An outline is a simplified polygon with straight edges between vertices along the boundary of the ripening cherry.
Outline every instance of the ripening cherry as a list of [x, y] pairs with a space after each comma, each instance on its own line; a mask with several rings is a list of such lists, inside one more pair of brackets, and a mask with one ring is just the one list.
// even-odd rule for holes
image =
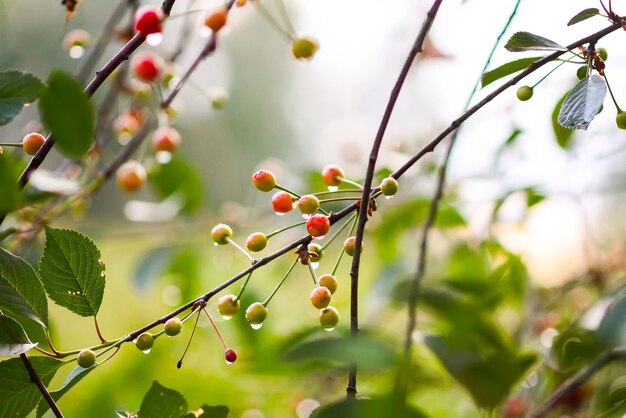
[[341, 184], [342, 180], [345, 176], [344, 172], [340, 166], [334, 165], [326, 165], [322, 171], [322, 179], [325, 184], [329, 186], [338, 186]]
[[218, 299], [217, 306], [219, 312], [221, 316], [225, 319], [229, 319], [237, 314], [240, 308], [240, 301], [235, 295], [229, 294], [223, 296]]
[[265, 234], [259, 232], [255, 232], [248, 236], [246, 242], [246, 246], [249, 251], [254, 252], [258, 252], [263, 250], [267, 245], [268, 239]]
[[153, 149], [157, 152], [166, 152], [173, 153], [177, 149], [181, 142], [181, 136], [179, 132], [175, 129], [169, 126], [162, 126], [156, 130], [153, 134], [152, 139], [152, 143]]
[[274, 210], [277, 214], [282, 214], [290, 212], [294, 208], [294, 204], [292, 195], [288, 193], [283, 191], [278, 191], [272, 198], [272, 203]]
[[318, 262], [322, 259], [323, 255], [323, 253], [322, 246], [316, 243], [310, 243], [307, 248], [309, 254], [309, 258], [311, 262]]
[[131, 112], [125, 112], [116, 117], [113, 123], [113, 131], [117, 134], [118, 138], [126, 142], [133, 135], [138, 131], [140, 127], [140, 123], [136, 116]]
[[165, 322], [164, 327], [164, 331], [166, 335], [171, 336], [175, 336], [179, 334], [182, 330], [183, 328], [183, 322], [178, 318], [171, 318]]
[[396, 179], [392, 177], [386, 177], [381, 183], [380, 188], [383, 195], [390, 198], [391, 197], [395, 195], [398, 191], [399, 187], [398, 183]]
[[237, 359], [237, 355], [235, 351], [231, 349], [229, 349], [225, 351], [225, 359], [228, 364], [230, 364], [234, 363]]
[[133, 74], [140, 80], [147, 83], [151, 83], [157, 81], [162, 74], [164, 66], [163, 59], [154, 53], [146, 52], [134, 59], [132, 63]]
[[315, 287], [310, 294], [310, 298], [312, 305], [318, 309], [322, 309], [327, 307], [331, 300], [331, 293], [329, 289], [325, 287]]
[[292, 52], [295, 58], [299, 60], [304, 61], [312, 59], [315, 54], [319, 48], [317, 41], [309, 37], [301, 37], [296, 39], [292, 43]]
[[[353, 256], [355, 248], [356, 238], [355, 236], [350, 236], [344, 243], [344, 249], [345, 253], [349, 256]], [[363, 243], [361, 243], [361, 251], [362, 253], [364, 247]]]
[[33, 155], [37, 153], [41, 147], [45, 142], [45, 137], [39, 133], [33, 132], [28, 134], [23, 138], [22, 143], [22, 147], [25, 153], [29, 155]]
[[297, 201], [297, 206], [303, 215], [308, 215], [316, 213], [320, 207], [320, 203], [317, 197], [313, 195], [304, 195]]
[[211, 231], [211, 237], [214, 242], [219, 245], [226, 245], [233, 236], [233, 231], [228, 225], [219, 223]]
[[77, 357], [77, 362], [80, 367], [85, 368], [89, 368], [93, 366], [95, 364], [96, 360], [96, 353], [92, 350], [88, 349], [84, 349], [79, 352], [79, 353]]
[[150, 351], [154, 344], [154, 339], [153, 335], [148, 332], [143, 332], [145, 333], [140, 334], [135, 341], [135, 344], [138, 349], [146, 353]]
[[274, 189], [276, 185], [276, 178], [272, 172], [267, 170], [259, 170], [253, 174], [252, 179], [253, 185], [259, 190], [264, 192], [268, 192]]
[[520, 101], [526, 101], [533, 97], [533, 88], [529, 86], [525, 85], [526, 86], [521, 86], [517, 91], [517, 96]]
[[91, 35], [87, 31], [80, 29], [75, 29], [68, 32], [65, 36], [63, 40], [63, 45], [64, 49], [68, 52], [71, 58], [77, 59], [83, 56], [86, 47], [90, 46], [91, 40]]
[[306, 224], [306, 229], [309, 235], [313, 237], [317, 238], [325, 236], [328, 232], [330, 228], [330, 222], [328, 217], [324, 215], [320, 214], [316, 214], [309, 218]]
[[333, 275], [329, 274], [323, 274], [319, 279], [318, 284], [319, 286], [327, 288], [330, 292], [333, 295], [336, 291], [338, 286], [338, 282], [337, 278]]
[[135, 30], [145, 36], [162, 32], [162, 27], [163, 13], [159, 8], [151, 6], [142, 6], [137, 9], [134, 18], [134, 24]]
[[259, 302], [255, 302], [247, 308], [245, 316], [246, 318], [253, 328], [257, 329], [260, 328], [263, 322], [266, 318], [268, 314], [268, 310], [263, 304]]
[[339, 320], [339, 314], [337, 310], [333, 307], [329, 306], [320, 311], [319, 318], [321, 326], [325, 329], [330, 331], [334, 329], [337, 324]]
[[205, 26], [209, 27], [214, 33], [218, 32], [226, 25], [228, 17], [228, 10], [224, 9], [220, 9], [207, 17], [205, 21]]
[[140, 189], [145, 183], [147, 179], [147, 172], [143, 165], [139, 162], [134, 160], [130, 160], [118, 168], [116, 175], [118, 184], [121, 189], [126, 192], [134, 192]]

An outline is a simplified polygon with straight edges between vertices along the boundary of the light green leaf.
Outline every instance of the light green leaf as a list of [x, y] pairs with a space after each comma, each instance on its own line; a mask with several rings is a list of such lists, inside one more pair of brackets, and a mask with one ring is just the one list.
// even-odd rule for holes
[[569, 93], [562, 104], [558, 117], [558, 123], [565, 128], [586, 130], [590, 123], [600, 111], [607, 92], [607, 87], [603, 78], [596, 74], [594, 74], [589, 77], [582, 79]]
[[[52, 398], [57, 401], [74, 386], [88, 374], [96, 368], [92, 367], [86, 369], [77, 365], [70, 373], [63, 384], [58, 390], [54, 391], [50, 391]], [[48, 411], [50, 407], [48, 403], [43, 398], [39, 403], [36, 413], [36, 417], [40, 418]]]
[[566, 48], [546, 38], [527, 32], [516, 32], [511, 38], [510, 38], [505, 46], [506, 49], [511, 52], [536, 51], [565, 51]]
[[95, 115], [92, 103], [84, 92], [81, 84], [70, 75], [57, 69], [51, 73], [48, 80], [48, 87], [41, 97], [39, 106], [43, 121], [54, 137], [58, 149], [65, 155], [72, 158], [80, 158], [87, 152], [92, 142], [95, 125]]
[[[26, 417], [42, 398], [41, 393], [35, 384], [31, 382], [29, 374], [20, 358], [13, 358], [0, 363], [0, 416], [4, 417], [21, 418]], [[34, 356], [29, 359], [38, 375], [46, 386], [49, 384], [57, 370], [64, 364], [63, 362], [49, 357], [39, 356]]]
[[96, 316], [102, 300], [105, 285], [104, 268], [99, 250], [93, 241], [76, 231], [72, 230], [46, 227], [46, 242], [42, 258], [39, 263], [39, 271], [45, 290], [53, 301], [62, 306], [81, 316]]
[[41, 80], [29, 73], [15, 70], [5, 70], [0, 72], [0, 125], [7, 125], [15, 116], [21, 112], [25, 104], [31, 103], [37, 99], [45, 87]]
[[21, 354], [26, 352], [37, 345], [32, 343], [19, 323], [13, 319], [4, 315], [0, 315], [0, 357], [13, 356]]
[[563, 103], [568, 94], [567, 92], [556, 104], [551, 115], [553, 131], [555, 135], [558, 144], [561, 148], [565, 149], [569, 149], [571, 145], [571, 140], [574, 133], [574, 129], [565, 128], [560, 125], [558, 121], [558, 117]]
[[8, 213], [18, 208], [22, 200], [21, 190], [18, 186], [18, 174], [16, 161], [10, 153], [0, 153], [0, 197], [0, 213]]
[[181, 394], [174, 390], [166, 388], [155, 381], [150, 389], [143, 398], [139, 412], [140, 418], [178, 418], [188, 410], [187, 402]]
[[202, 181], [196, 169], [185, 160], [179, 157], [174, 157], [169, 163], [155, 165], [149, 174], [150, 183], [156, 193], [160, 198], [164, 199], [176, 194], [182, 198], [183, 211], [191, 212], [198, 209], [202, 202]]
[[590, 8], [583, 10], [577, 14], [568, 22], [567, 26], [570, 26], [590, 18], [599, 15], [600, 11], [596, 8]]
[[25, 317], [33, 320], [44, 326], [48, 325], [48, 312], [47, 301], [44, 289], [35, 271], [25, 260], [12, 254], [4, 249], [0, 248], [0, 309], [9, 314]]
[[484, 87], [497, 80], [522, 70], [526, 69], [529, 65], [543, 57], [529, 57], [509, 62], [495, 69], [488, 72], [484, 73], [481, 79], [481, 86]]

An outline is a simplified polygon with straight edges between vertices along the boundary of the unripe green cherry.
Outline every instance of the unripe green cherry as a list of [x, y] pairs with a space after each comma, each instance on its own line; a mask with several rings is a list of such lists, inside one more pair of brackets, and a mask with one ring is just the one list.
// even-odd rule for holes
[[87, 368], [91, 367], [95, 364], [96, 360], [96, 353], [92, 350], [88, 349], [84, 349], [79, 352], [79, 353], [77, 357], [77, 362], [80, 367]]
[[166, 335], [171, 336], [175, 336], [179, 334], [182, 330], [183, 328], [183, 322], [178, 318], [172, 318], [168, 320], [167, 320], [165, 324], [164, 325], [164, 331]]
[[299, 60], [310, 60], [315, 54], [319, 48], [319, 44], [314, 39], [306, 37], [296, 38], [292, 43], [292, 52], [295, 58]]
[[249, 251], [254, 252], [258, 252], [263, 250], [267, 245], [268, 239], [265, 234], [259, 232], [255, 232], [248, 236], [246, 242], [246, 246]]
[[323, 328], [330, 331], [334, 329], [337, 324], [339, 320], [339, 314], [337, 310], [333, 307], [329, 306], [320, 311], [319, 318], [320, 323]]
[[[349, 256], [353, 256], [354, 254], [355, 245], [356, 241], [356, 237], [352, 236], [351, 235], [344, 243], [344, 249], [345, 253]], [[364, 247], [363, 243], [361, 243], [361, 251], [362, 253]]]
[[228, 319], [232, 318], [236, 314], [237, 314], [240, 308], [240, 302], [235, 295], [229, 294], [223, 296], [218, 299], [217, 306], [218, 310], [220, 314], [223, 318]]
[[616, 123], [619, 129], [626, 129], [626, 111], [622, 111], [616, 115]]
[[228, 244], [229, 239], [233, 238], [233, 231], [228, 225], [220, 223], [213, 227], [211, 231], [211, 237], [214, 242], [219, 245], [224, 245]]
[[608, 53], [606, 49], [607, 48], [598, 48], [596, 51], [598, 55], [603, 61], [607, 61], [608, 57]]
[[396, 179], [392, 177], [388, 177], [382, 180], [380, 187], [383, 194], [383, 195], [388, 197], [390, 196], [394, 196], [397, 192], [399, 188], [399, 187], [398, 183]]
[[268, 310], [263, 304], [259, 302], [255, 302], [247, 308], [245, 316], [246, 318], [253, 328], [258, 329], [266, 318], [268, 314]]
[[578, 79], [580, 80], [584, 79], [587, 75], [587, 71], [588, 69], [587, 65], [584, 65], [579, 67], [576, 73]]
[[318, 309], [326, 308], [329, 304], [331, 299], [331, 293], [329, 289], [325, 287], [315, 287], [310, 294], [310, 298], [312, 305]]
[[259, 190], [264, 192], [268, 192], [274, 189], [276, 185], [276, 178], [274, 174], [270, 171], [266, 170], [260, 170], [255, 172], [252, 177], [252, 181], [255, 187]]
[[318, 282], [319, 286], [327, 288], [330, 292], [332, 294], [334, 294], [337, 289], [338, 285], [338, 281], [337, 278], [333, 275], [329, 274], [325, 274], [320, 277]]
[[517, 96], [520, 101], [526, 101], [533, 97], [533, 88], [529, 86], [525, 85], [526, 86], [521, 86], [517, 91]]
[[154, 342], [154, 338], [151, 333], [145, 332], [141, 334], [140, 334], [135, 341], [135, 344], [138, 349], [142, 351], [149, 351], [153, 346]]
[[310, 243], [307, 248], [307, 249], [309, 253], [309, 258], [311, 262], [319, 262], [323, 257], [323, 253], [322, 246], [316, 243]]
[[298, 201], [297, 205], [302, 214], [307, 215], [313, 214], [317, 212], [320, 207], [319, 201], [317, 197], [313, 195], [303, 195]]

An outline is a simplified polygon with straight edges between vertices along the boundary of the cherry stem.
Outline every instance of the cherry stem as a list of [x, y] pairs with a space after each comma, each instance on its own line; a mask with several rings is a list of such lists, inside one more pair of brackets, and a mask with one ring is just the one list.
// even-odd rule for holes
[[36, 346], [32, 348], [36, 349], [35, 350], [49, 357], [51, 357], [55, 358], [60, 357], [56, 354], [52, 353], [40, 348], [37, 346]]
[[233, 305], [237, 303], [237, 301], [239, 301], [244, 292], [251, 277], [253, 273], [253, 271], [251, 271], [248, 275], [241, 288], [236, 298], [232, 303]]
[[307, 259], [307, 265], [312, 276], [314, 283], [315, 286], [318, 287], [318, 279], [315, 271], [312, 266], [310, 259]]
[[[181, 320], [182, 323], [185, 323], [195, 312], [196, 311], [192, 310], [184, 316]], [[153, 338], [155, 339], [165, 333], [165, 329], [162, 329], [162, 330], [154, 334], [153, 333]]]
[[302, 196], [278, 184], [277, 185], [276, 183], [275, 188], [281, 190], [290, 194], [294, 196], [299, 199]]
[[273, 27], [282, 35], [288, 39], [286, 40], [293, 41], [293, 36], [278, 23], [278, 22], [260, 2], [256, 1], [251, 1], [259, 11], [270, 24]]
[[617, 102], [610, 85], [608, 80], [606, 76], [606, 70], [603, 75], [604, 78], [606, 83], [611, 97], [616, 107], [618, 113], [621, 113], [622, 111]]
[[218, 328], [216, 324], [206, 309], [207, 308], [202, 308], [202, 309], [208, 318], [217, 334], [223, 346], [225, 351], [227, 351], [228, 347], [224, 340], [224, 339]]
[[21, 142], [19, 143], [0, 143], [0, 146], [11, 147], [22, 147], [23, 145], [23, 143]]
[[45, 333], [47, 342], [50, 349], [55, 355], [59, 355], [60, 354], [59, 351], [56, 350], [52, 342], [48, 328], [47, 330], [46, 328]]
[[344, 178], [339, 177], [338, 180], [339, 180], [343, 183], [349, 184], [354, 186], [356, 187], [361, 191], [363, 190], [363, 186], [360, 184], [351, 180]]
[[[114, 356], [117, 354], [121, 347], [120, 345], [116, 346], [115, 345], [115, 350], [107, 357], [101, 361], [98, 365], [101, 365], [109, 360]], [[102, 354], [105, 352], [103, 351], [101, 354]]]
[[[337, 271], [343, 256], [345, 252], [345, 250], [342, 246], [342, 249], [340, 253], [333, 269], [331, 273], [334, 277]], [[345, 227], [353, 218], [352, 225], [352, 226], [349, 232], [348, 237], [352, 235], [356, 226], [358, 217], [356, 217], [357, 213], [355, 211], [355, 213], [350, 220], [348, 220], [344, 226]]]
[[255, 259], [243, 248], [239, 245], [233, 240], [229, 237], [225, 238], [227, 239], [228, 243], [232, 245], [244, 254], [245, 254], [248, 259], [253, 263], [255, 263]]
[[286, 26], [291, 35], [292, 38], [296, 38], [296, 31], [289, 17], [288, 13], [284, 4], [283, 0], [277, 0], [279, 11]]
[[337, 237], [350, 223], [352, 221], [356, 218], [357, 214], [356, 211], [336, 232], [332, 235], [322, 247], [321, 249], [322, 251], [326, 249]]
[[182, 366], [182, 363], [185, 356], [190, 346], [192, 340], [194, 336], [198, 323], [201, 312], [200, 308], [197, 313], [197, 316], [193, 326], [192, 331], [187, 344], [183, 353], [181, 357], [177, 363], [177, 367], [179, 370]]
[[303, 222], [299, 222], [286, 227], [275, 231], [271, 233], [266, 235], [267, 240], [268, 239], [283, 232], [298, 226], [306, 224], [307, 221], [301, 221]]
[[312, 194], [315, 196], [320, 196], [329, 194], [344, 193], [360, 193], [363, 191], [360, 189], [337, 189], [339, 190], [331, 191], [325, 191], [319, 192]]
[[290, 274], [292, 270], [293, 270], [299, 259], [300, 258], [296, 258], [289, 269], [277, 285], [269, 296], [262, 304], [266, 309], [268, 305], [271, 300], [285, 281]]
[[108, 342], [103, 336], [100, 329], [98, 321], [96, 316], [94, 316], [94, 322], [96, 331], [101, 343], [106, 343]]
[[361, 198], [359, 197], [361, 196], [353, 196], [355, 197], [336, 198], [323, 199], [318, 202], [321, 204], [327, 203], [331, 202], [346, 201], [355, 201]]
[[170, 15], [167, 20], [172, 20], [177, 18], [182, 17], [201, 12], [206, 12], [210, 9], [196, 9], [192, 10], [188, 10], [184, 12], [179, 13]]
[[534, 88], [533, 89], [543, 81], [555, 71], [561, 67], [561, 66], [569, 61], [566, 60], [561, 62], [556, 66], [556, 67], [551, 70], [538, 81], [530, 88]]

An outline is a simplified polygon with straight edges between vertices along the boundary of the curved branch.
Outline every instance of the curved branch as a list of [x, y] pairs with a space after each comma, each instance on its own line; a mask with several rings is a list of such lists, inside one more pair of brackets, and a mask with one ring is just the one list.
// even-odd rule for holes
[[37, 374], [32, 364], [28, 358], [26, 354], [22, 353], [20, 357], [23, 363], [29, 374], [31, 381], [36, 385], [57, 418], [64, 418], [62, 413], [47, 389], [43, 382]]

